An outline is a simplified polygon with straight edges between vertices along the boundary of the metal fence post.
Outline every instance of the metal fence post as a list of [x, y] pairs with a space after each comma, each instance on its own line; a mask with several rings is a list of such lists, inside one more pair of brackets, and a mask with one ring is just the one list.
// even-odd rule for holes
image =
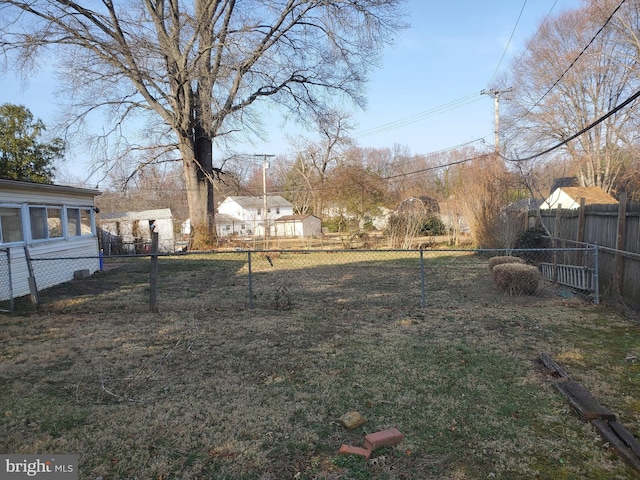
[[253, 293], [252, 282], [252, 266], [251, 251], [247, 250], [248, 273], [249, 307], [251, 309], [255, 308], [254, 307]]
[[422, 308], [426, 307], [426, 298], [425, 275], [425, 270], [423, 250], [424, 249], [420, 248], [420, 260], [421, 282], [421, 306]]
[[597, 242], [594, 246], [594, 304], [600, 304], [599, 281], [599, 263], [598, 246]]
[[158, 232], [152, 232], [152, 252], [150, 258], [150, 308], [151, 312], [158, 312], [158, 253], [159, 241]]

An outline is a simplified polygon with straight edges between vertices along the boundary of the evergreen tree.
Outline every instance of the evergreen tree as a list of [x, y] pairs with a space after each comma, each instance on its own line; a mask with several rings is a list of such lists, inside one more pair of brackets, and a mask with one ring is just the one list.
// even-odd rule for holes
[[55, 138], [48, 143], [39, 140], [45, 130], [45, 126], [41, 120], [35, 120], [31, 112], [26, 107], [4, 103], [0, 108], [0, 178], [29, 181], [41, 183], [53, 183], [55, 169], [53, 165], [54, 161], [62, 158], [64, 153], [64, 145], [61, 139]]

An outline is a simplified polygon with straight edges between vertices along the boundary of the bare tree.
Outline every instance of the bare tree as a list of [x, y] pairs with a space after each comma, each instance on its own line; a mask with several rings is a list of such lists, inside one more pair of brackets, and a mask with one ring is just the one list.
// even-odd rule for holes
[[[510, 143], [511, 148], [520, 150], [521, 156], [526, 157], [528, 152], [537, 153], [546, 145], [558, 144], [605, 115], [628, 97], [638, 87], [637, 60], [612, 24], [608, 24], [603, 5], [608, 5], [608, 16], [614, 11], [615, 5], [609, 0], [593, 0], [577, 9], [565, 12], [542, 26], [524, 54], [514, 65], [513, 91], [505, 104], [507, 109], [503, 117], [511, 138], [517, 140]], [[622, 164], [621, 147], [634, 143], [636, 113], [632, 107], [614, 114], [561, 148], [560, 152], [571, 159], [582, 186], [598, 186], [609, 192], [613, 190]], [[640, 26], [636, 21], [634, 28], [636, 32]]]
[[322, 218], [324, 207], [328, 177], [331, 172], [339, 163], [341, 157], [352, 142], [347, 133], [353, 128], [349, 121], [349, 114], [339, 110], [332, 110], [313, 117], [313, 123], [320, 138], [316, 141], [305, 139], [295, 142], [298, 151], [296, 160], [293, 165], [294, 171], [290, 180], [297, 185], [304, 184], [310, 193], [312, 204], [312, 210], [315, 215]]
[[91, 0], [4, 0], [0, 5], [0, 53], [10, 60], [5, 66], [26, 68], [39, 61], [38, 54], [51, 53], [50, 57], [60, 59], [67, 87], [73, 92], [77, 118], [87, 117], [99, 107], [109, 108], [113, 123], [107, 133], [118, 134], [137, 113], [149, 114], [165, 123], [166, 148], [178, 150], [184, 171], [190, 216], [196, 238], [207, 239], [213, 236], [214, 195], [213, 182], [220, 169], [214, 166], [213, 145], [237, 133], [260, 129], [256, 107], [267, 98], [297, 114], [322, 113], [334, 99], [364, 104], [362, 88], [368, 73], [401, 24], [403, 0]]

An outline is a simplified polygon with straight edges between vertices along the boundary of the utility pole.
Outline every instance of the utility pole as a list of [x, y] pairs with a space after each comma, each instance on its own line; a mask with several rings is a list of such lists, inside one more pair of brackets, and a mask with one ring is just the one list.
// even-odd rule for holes
[[499, 96], [504, 93], [508, 93], [512, 91], [511, 87], [504, 90], [493, 89], [489, 90], [482, 90], [480, 93], [483, 95], [489, 95], [494, 97], [494, 133], [495, 151], [496, 155], [500, 156], [499, 126]]
[[268, 241], [269, 233], [269, 220], [267, 210], [267, 192], [266, 175], [266, 171], [269, 167], [269, 163], [267, 160], [268, 157], [273, 157], [276, 155], [262, 155], [263, 161], [263, 210], [264, 230], [265, 248]]

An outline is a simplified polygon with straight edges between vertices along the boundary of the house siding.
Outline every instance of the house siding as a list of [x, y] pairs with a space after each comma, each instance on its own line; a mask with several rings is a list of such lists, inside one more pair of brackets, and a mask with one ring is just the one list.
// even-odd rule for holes
[[[0, 257], [0, 301], [9, 299], [8, 265], [5, 251], [10, 251], [11, 287], [14, 298], [29, 294], [29, 275], [25, 252], [25, 245], [33, 261], [32, 264], [37, 286], [41, 289], [71, 280], [77, 270], [88, 270], [92, 273], [99, 269], [100, 264], [97, 239], [95, 231], [94, 198], [101, 193], [94, 190], [0, 179], [0, 207], [19, 208], [22, 213], [22, 227], [24, 239], [20, 241], [0, 244]], [[83, 208], [91, 212], [91, 234], [36, 240], [31, 238], [30, 227], [29, 208], [34, 206]]]
[[261, 236], [265, 235], [265, 223], [269, 225], [269, 234], [273, 236], [277, 232], [275, 224], [276, 220], [284, 216], [293, 215], [293, 205], [281, 196], [267, 196], [267, 212], [263, 212], [264, 206], [264, 200], [259, 197], [227, 197], [218, 207], [218, 213], [224, 215], [245, 226], [244, 232], [248, 235]]

